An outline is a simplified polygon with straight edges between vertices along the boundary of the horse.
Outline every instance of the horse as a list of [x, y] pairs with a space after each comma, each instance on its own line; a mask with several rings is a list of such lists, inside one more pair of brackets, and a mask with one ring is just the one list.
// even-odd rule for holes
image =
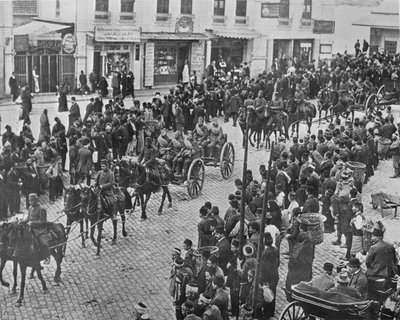
[[313, 118], [316, 116], [316, 109], [315, 105], [308, 101], [304, 101], [304, 111], [302, 112], [298, 110], [297, 105], [293, 98], [285, 101], [287, 105], [286, 108], [288, 111], [289, 120], [285, 129], [287, 139], [288, 135], [289, 126], [292, 125], [292, 131], [291, 136], [293, 136], [296, 128], [297, 137], [299, 134], [299, 125], [301, 121], [305, 121], [308, 128], [307, 132], [311, 134], [311, 127]]
[[[325, 118], [328, 119], [328, 113], [332, 113], [331, 107], [337, 104], [339, 100], [339, 93], [336, 91], [327, 87], [322, 89], [318, 92], [318, 101], [319, 121], [319, 125], [321, 125], [322, 115], [322, 111], [325, 111]], [[331, 123], [333, 120], [333, 115], [331, 118]]]
[[[64, 189], [64, 212], [67, 216], [66, 229], [67, 234], [69, 237], [71, 226], [73, 222], [79, 222], [80, 226], [81, 241], [82, 248], [85, 248], [85, 239], [88, 239], [88, 219], [81, 210], [81, 191], [79, 185], [75, 185]], [[85, 233], [84, 230], [84, 222], [86, 224]], [[64, 247], [64, 256], [66, 249], [66, 244]]]
[[343, 94], [342, 96], [338, 97], [338, 99], [337, 103], [332, 105], [330, 109], [332, 114], [336, 116], [337, 119], [341, 116], [347, 119], [350, 114], [352, 114], [352, 122], [354, 122], [354, 115], [355, 109], [354, 111], [355, 100], [354, 96], [350, 94]]
[[148, 176], [150, 173], [147, 168], [140, 164], [132, 163], [131, 185], [128, 189], [130, 196], [133, 197], [139, 198], [141, 207], [141, 222], [147, 219], [146, 209], [152, 193], [157, 193], [161, 187], [162, 191], [162, 198], [160, 206], [158, 210], [158, 215], [161, 215], [166, 197], [168, 197], [169, 207], [172, 207], [172, 198], [169, 189], [168, 185], [172, 180], [172, 173], [170, 168], [166, 163], [160, 167], [160, 173], [163, 178], [162, 186], [148, 179]]
[[33, 233], [31, 227], [26, 223], [4, 223], [1, 228], [0, 237], [1, 237], [0, 244], [1, 259], [0, 274], [1, 285], [8, 287], [10, 285], [3, 280], [2, 272], [4, 268], [5, 261], [12, 260], [14, 264], [14, 268], [13, 272], [14, 278], [14, 282], [12, 290], [12, 294], [16, 294], [17, 263], [20, 267], [21, 277], [21, 290], [16, 304], [17, 308], [21, 306], [24, 295], [26, 275], [27, 266], [32, 267], [32, 271], [36, 271], [39, 279], [41, 281], [43, 293], [47, 293], [48, 289], [42, 275], [40, 261], [53, 256], [57, 265], [54, 280], [58, 284], [61, 280], [61, 265], [63, 258], [63, 246], [67, 240], [67, 236], [63, 225], [59, 223], [46, 223], [44, 227], [46, 228], [48, 236], [47, 245], [49, 247], [38, 246], [36, 237]]
[[[103, 222], [112, 217], [111, 208], [107, 198], [101, 194], [99, 189], [92, 186], [83, 186], [81, 192], [81, 210], [85, 216], [89, 219], [91, 225], [90, 228], [90, 238], [95, 247], [97, 247], [96, 255], [99, 256], [101, 247], [101, 238], [103, 227]], [[117, 204], [118, 210], [121, 216], [122, 226], [122, 233], [123, 237], [128, 236], [125, 227], [125, 196], [121, 188], [113, 188], [117, 198]], [[117, 219], [112, 220], [113, 226], [113, 236], [111, 244], [115, 246], [117, 237]], [[94, 231], [97, 224], [97, 242], [94, 237]]]

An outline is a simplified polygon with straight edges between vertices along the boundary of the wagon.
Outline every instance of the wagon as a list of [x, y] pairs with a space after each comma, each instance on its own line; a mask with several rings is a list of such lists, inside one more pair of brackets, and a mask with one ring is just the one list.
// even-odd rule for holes
[[208, 157], [204, 157], [193, 160], [189, 168], [186, 183], [188, 193], [191, 198], [196, 198], [200, 196], [203, 186], [205, 178], [205, 166], [219, 167], [222, 178], [227, 179], [232, 175], [234, 168], [235, 154], [234, 145], [230, 142], [225, 142], [221, 149], [220, 154], [214, 158]]
[[[391, 289], [386, 292], [382, 292], [384, 299], [380, 302], [369, 300], [361, 301], [342, 294], [322, 291], [315, 288], [304, 283], [300, 283], [293, 286], [288, 294], [291, 296], [292, 301], [285, 307], [280, 316], [279, 320], [347, 320], [353, 319], [355, 320], [368, 319], [399, 319], [399, 301], [398, 296]], [[374, 312], [373, 317], [371, 318], [371, 312]]]
[[383, 110], [389, 105], [396, 104], [400, 103], [400, 80], [392, 80], [388, 79], [383, 81], [385, 82], [381, 85], [376, 94], [369, 95], [365, 103], [365, 111], [368, 115], [370, 113], [375, 114], [379, 110]]

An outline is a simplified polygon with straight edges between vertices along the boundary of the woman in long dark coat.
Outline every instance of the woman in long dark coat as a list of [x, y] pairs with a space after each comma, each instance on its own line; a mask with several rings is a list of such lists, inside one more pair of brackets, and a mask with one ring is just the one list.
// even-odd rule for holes
[[[285, 288], [290, 291], [292, 285], [298, 284], [302, 281], [309, 282], [312, 278], [312, 267], [314, 256], [314, 246], [308, 233], [304, 231], [305, 226], [300, 225], [300, 232], [297, 237], [297, 241], [295, 245], [292, 253], [290, 256], [288, 266], [288, 271]], [[287, 300], [290, 301], [291, 297], [287, 295]]]
[[276, 293], [276, 289], [278, 284], [279, 278], [279, 273], [278, 271], [280, 263], [279, 258], [279, 251], [276, 247], [272, 246], [273, 240], [271, 235], [268, 231], [265, 235], [265, 243], [266, 247], [262, 255], [261, 262], [261, 275], [260, 284], [268, 284], [270, 288], [274, 294], [274, 300], [270, 303], [266, 303], [264, 310], [264, 317], [267, 318], [274, 317], [275, 311]]
[[102, 77], [100, 81], [98, 87], [99, 85], [99, 89], [102, 97], [106, 97], [108, 94], [108, 83], [105, 77]]

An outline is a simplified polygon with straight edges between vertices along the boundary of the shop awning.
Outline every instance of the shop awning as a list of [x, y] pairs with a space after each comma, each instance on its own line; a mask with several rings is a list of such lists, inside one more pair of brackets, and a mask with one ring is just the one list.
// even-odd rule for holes
[[13, 34], [16, 35], [32, 35], [45, 34], [49, 34], [61, 31], [72, 27], [71, 25], [54, 23], [47, 22], [41, 21], [36, 21], [36, 20], [24, 25], [22, 25], [13, 29]]
[[210, 38], [205, 35], [200, 33], [193, 33], [189, 34], [181, 33], [171, 33], [163, 32], [157, 33], [143, 32], [141, 35], [141, 39], [156, 40], [207, 40]]
[[242, 30], [236, 30], [232, 29], [234, 30], [214, 30], [213, 29], [212, 34], [218, 37], [232, 38], [235, 39], [252, 39], [257, 38], [262, 36], [254, 30], [240, 29]]
[[353, 22], [353, 25], [362, 26], [372, 27], [374, 28], [395, 29], [399, 29], [399, 15], [397, 14], [389, 14], [375, 13], [371, 13], [371, 14], [358, 20], [355, 22]]

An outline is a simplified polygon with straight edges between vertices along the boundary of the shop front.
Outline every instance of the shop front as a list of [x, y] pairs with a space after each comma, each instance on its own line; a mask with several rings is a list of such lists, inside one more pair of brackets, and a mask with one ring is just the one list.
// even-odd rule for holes
[[219, 62], [222, 58], [229, 66], [236, 67], [240, 65], [244, 60], [244, 52], [247, 45], [248, 40], [246, 39], [219, 38], [215, 38], [217, 39], [212, 39], [211, 57], [211, 61]]
[[277, 58], [278, 60], [285, 54], [286, 57], [289, 58], [297, 57], [299, 61], [302, 66], [308, 66], [311, 62], [313, 58], [314, 43], [314, 39], [275, 39], [273, 42], [273, 59]]
[[33, 92], [37, 93], [42, 92], [57, 92], [57, 86], [66, 80], [72, 85], [74, 83], [75, 67], [75, 60], [74, 56], [76, 45], [76, 41], [73, 35], [73, 26], [69, 25], [56, 24], [39, 21], [32, 22], [14, 29], [14, 49], [15, 53], [14, 60], [14, 70], [18, 84], [22, 86], [28, 84]]
[[127, 72], [131, 71], [135, 73], [135, 62], [140, 60], [140, 29], [124, 26], [119, 26], [115, 27], [109, 26], [96, 26], [95, 29], [93, 45], [93, 69], [98, 75], [108, 77], [113, 72]]
[[[204, 51], [205, 45], [204, 40], [207, 38], [201, 34], [179, 35], [171, 33], [169, 34], [142, 34], [142, 39], [145, 39], [144, 86], [147, 87], [181, 83], [182, 79], [182, 74], [184, 66], [186, 60], [189, 67], [189, 75], [196, 74], [199, 81], [204, 71]], [[154, 39], [160, 37], [163, 38], [159, 40]]]

